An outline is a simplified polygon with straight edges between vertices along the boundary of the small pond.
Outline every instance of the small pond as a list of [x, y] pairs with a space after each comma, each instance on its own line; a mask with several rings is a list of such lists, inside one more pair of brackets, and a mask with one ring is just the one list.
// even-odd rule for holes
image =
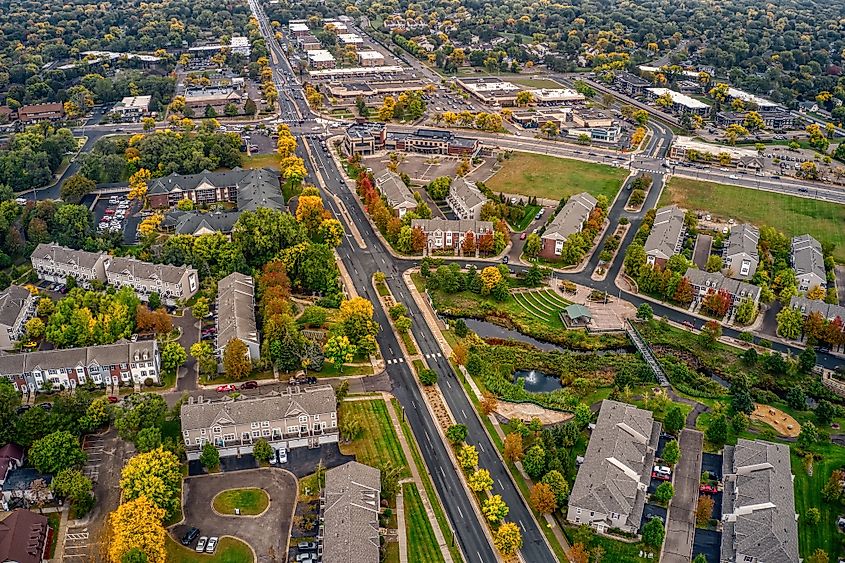
[[514, 380], [523, 379], [525, 390], [529, 392], [552, 392], [563, 388], [559, 376], [549, 375], [537, 370], [516, 370], [514, 374]]

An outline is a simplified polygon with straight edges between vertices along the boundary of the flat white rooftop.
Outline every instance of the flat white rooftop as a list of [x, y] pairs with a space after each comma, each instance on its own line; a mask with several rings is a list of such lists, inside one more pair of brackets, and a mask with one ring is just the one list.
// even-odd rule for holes
[[327, 62], [335, 60], [334, 56], [327, 50], [313, 50], [307, 52], [308, 60], [315, 62]]
[[709, 108], [709, 105], [687, 95], [665, 88], [647, 88], [647, 91], [652, 92], [655, 97], [663, 96], [668, 93], [674, 103], [678, 104], [691, 109], [700, 109]]
[[728, 96], [741, 100], [747, 103], [752, 103], [760, 107], [778, 107], [778, 104], [755, 95], [729, 86], [728, 91]]

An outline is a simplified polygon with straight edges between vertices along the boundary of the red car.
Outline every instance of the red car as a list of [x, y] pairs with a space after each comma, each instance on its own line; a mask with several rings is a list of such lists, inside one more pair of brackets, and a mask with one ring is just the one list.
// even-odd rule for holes
[[115, 396], [108, 396], [107, 399], [110, 404], [114, 404], [118, 402], [119, 402], [119, 398]]
[[236, 391], [237, 387], [233, 384], [223, 384], [225, 385], [220, 385], [216, 387], [216, 391], [219, 392], [229, 392]]
[[700, 492], [703, 493], [719, 493], [717, 485], [703, 484], [701, 485], [700, 486]]
[[526, 232], [522, 232], [519, 238], [521, 239], [519, 240], [524, 240], [526, 238], [527, 234]]

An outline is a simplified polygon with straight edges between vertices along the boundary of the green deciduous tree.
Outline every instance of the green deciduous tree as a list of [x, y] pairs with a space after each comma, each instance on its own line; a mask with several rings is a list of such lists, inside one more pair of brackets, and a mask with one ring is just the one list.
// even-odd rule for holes
[[69, 432], [65, 431], [58, 431], [47, 435], [33, 443], [28, 456], [30, 463], [40, 472], [45, 473], [56, 474], [63, 470], [77, 468], [87, 461], [87, 456], [81, 447], [78, 438]]
[[208, 442], [203, 445], [199, 460], [203, 467], [207, 470], [216, 470], [220, 464], [220, 459], [219, 450], [212, 443]]

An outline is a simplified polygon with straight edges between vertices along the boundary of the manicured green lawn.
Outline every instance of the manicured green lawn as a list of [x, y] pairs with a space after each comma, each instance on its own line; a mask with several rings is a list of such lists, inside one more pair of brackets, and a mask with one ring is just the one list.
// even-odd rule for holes
[[834, 245], [834, 258], [839, 262], [845, 261], [845, 206], [818, 200], [790, 196], [769, 192], [683, 178], [673, 177], [661, 196], [660, 205], [676, 204], [689, 209], [706, 211], [718, 217], [735, 219], [740, 222], [749, 222], [759, 226], [774, 226], [788, 236], [810, 233], [821, 242]]
[[241, 515], [256, 515], [262, 513], [269, 505], [269, 497], [265, 491], [259, 488], [241, 488], [224, 491], [215, 496], [213, 500], [213, 506], [216, 511], [224, 514], [231, 515], [235, 513], [235, 509], [240, 509]]
[[562, 87], [561, 84], [553, 80], [544, 78], [535, 78], [526, 76], [524, 77], [511, 77], [506, 79], [506, 80], [515, 84], [529, 88], [538, 88], [557, 89]]
[[523, 217], [518, 223], [507, 222], [512, 226], [514, 231], [524, 231], [531, 223], [539, 210], [541, 209], [539, 205], [530, 205], [526, 205]]
[[254, 154], [250, 156], [244, 156], [242, 159], [242, 168], [248, 169], [263, 168], [270, 168], [275, 170], [279, 170], [279, 155], [274, 153], [269, 154]]
[[609, 166], [530, 153], [514, 152], [510, 159], [504, 161], [501, 170], [486, 182], [487, 186], [496, 193], [512, 193], [551, 199], [558, 199], [585, 191], [595, 196], [605, 195], [611, 202], [619, 190], [627, 174], [626, 170]]
[[168, 534], [166, 544], [167, 561], [182, 563], [251, 563], [255, 561], [252, 551], [247, 544], [234, 538], [228, 537], [221, 538], [214, 554], [201, 554], [180, 545]]
[[[805, 560], [812, 555], [817, 548], [823, 549], [829, 556], [831, 561], [837, 561], [837, 556], [842, 554], [842, 537], [837, 528], [837, 519], [842, 513], [842, 507], [825, 502], [821, 496], [821, 491], [828, 480], [833, 470], [845, 467], [845, 448], [825, 443], [814, 448], [821, 458], [814, 461], [813, 468], [813, 476], [808, 476], [802, 459], [792, 451], [792, 471], [795, 477], [794, 482], [796, 511], [799, 515], [798, 525], [800, 554]], [[821, 513], [821, 519], [818, 525], [808, 525], [805, 517], [808, 508], [817, 507]]]
[[403, 488], [403, 493], [409, 561], [423, 561], [435, 563], [444, 560], [417, 488], [414, 483], [404, 483]]
[[349, 443], [342, 443], [341, 450], [347, 454], [354, 454], [358, 462], [378, 468], [383, 462], [390, 462], [396, 467], [402, 468], [402, 477], [409, 477], [408, 463], [402, 451], [398, 438], [387, 411], [387, 405], [383, 399], [365, 401], [345, 401], [340, 408], [340, 423], [342, 424], [345, 417], [353, 416], [359, 420], [363, 428], [363, 432], [359, 438]]

